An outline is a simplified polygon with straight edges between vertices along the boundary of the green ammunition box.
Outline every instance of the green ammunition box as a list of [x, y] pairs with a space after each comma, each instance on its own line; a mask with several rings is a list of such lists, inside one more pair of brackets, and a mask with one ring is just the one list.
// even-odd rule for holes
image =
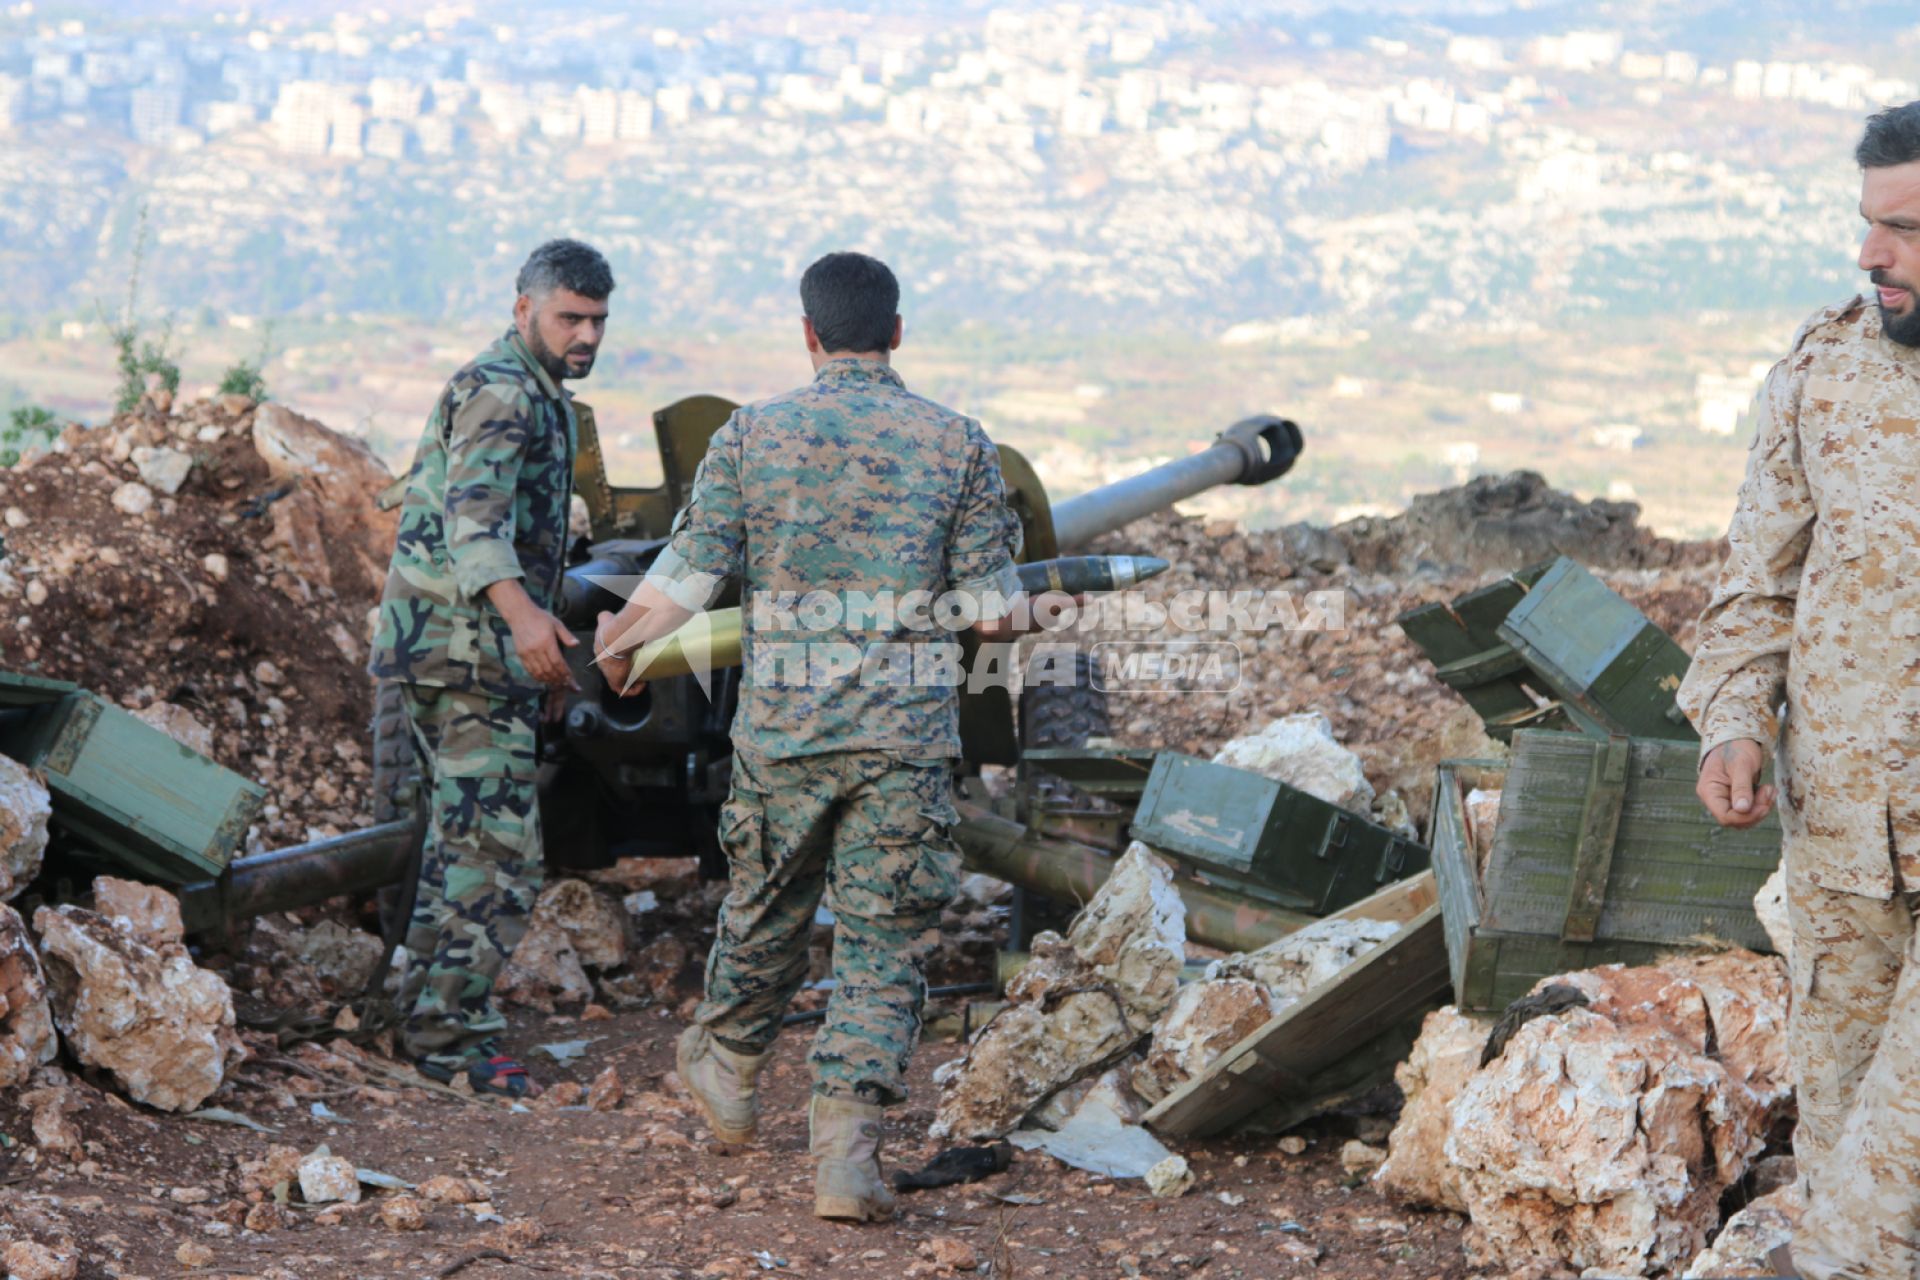
[[1428, 868], [1428, 849], [1373, 822], [1291, 786], [1251, 772], [1171, 752], [1161, 752], [1155, 762], [1136, 810], [1130, 833], [1209, 881], [1283, 907], [1323, 916], [1362, 899], [1388, 884]]
[[[1686, 743], [1541, 731], [1517, 732], [1510, 761], [1447, 761], [1439, 766], [1433, 810], [1432, 862], [1438, 883], [1454, 994], [1463, 1010], [1502, 1010], [1545, 976], [1607, 963], [1644, 964], [1677, 950], [1737, 946], [1770, 953], [1772, 946], [1753, 909], [1753, 898], [1779, 862], [1781, 833], [1775, 816], [1744, 832], [1714, 824], [1694, 794], [1698, 750]], [[1483, 875], [1475, 857], [1465, 807], [1466, 794], [1475, 787], [1500, 790], [1498, 821]]]
[[1498, 634], [1548, 685], [1568, 717], [1585, 732], [1602, 737], [1614, 734], [1697, 742], [1697, 735], [1675, 704], [1675, 697], [1690, 658], [1666, 633], [1576, 562], [1564, 557], [1552, 564], [1498, 626]]
[[1022, 762], [1030, 773], [1042, 774], [1068, 783], [1078, 792], [1117, 804], [1132, 804], [1146, 787], [1158, 750], [1137, 748], [1081, 746], [1054, 748], [1029, 748], [1022, 753]]
[[43, 774], [50, 792], [54, 833], [78, 852], [168, 885], [201, 880], [221, 873], [266, 797], [261, 787], [184, 746], [111, 703], [76, 686], [0, 672], [0, 751]]
[[1499, 627], [1548, 567], [1539, 564], [1448, 602], [1425, 605], [1404, 613], [1396, 621], [1435, 667], [1441, 682], [1456, 690], [1483, 719], [1490, 737], [1506, 742], [1517, 728], [1573, 728], [1544, 681], [1529, 669], [1522, 655], [1499, 634]]

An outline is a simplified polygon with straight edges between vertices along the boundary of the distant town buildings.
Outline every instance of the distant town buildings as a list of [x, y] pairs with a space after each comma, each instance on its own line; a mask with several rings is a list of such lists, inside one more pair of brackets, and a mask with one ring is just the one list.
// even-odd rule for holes
[[1721, 436], [1733, 435], [1742, 422], [1770, 368], [1766, 362], [1756, 362], [1740, 375], [1701, 373], [1695, 379], [1696, 424], [1703, 433]]

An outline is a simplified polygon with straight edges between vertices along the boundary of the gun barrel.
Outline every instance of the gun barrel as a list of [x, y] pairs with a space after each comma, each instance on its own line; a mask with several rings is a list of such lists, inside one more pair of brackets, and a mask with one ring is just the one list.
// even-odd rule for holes
[[[1110, 854], [1077, 843], [1035, 833], [972, 802], [957, 801], [960, 821], [952, 830], [968, 867], [1063, 902], [1087, 902], [1106, 880], [1116, 861]], [[1182, 875], [1174, 885], [1187, 907], [1187, 933], [1194, 941], [1232, 951], [1252, 951], [1314, 922], [1316, 917], [1231, 895], [1216, 887]]]
[[358, 830], [338, 836], [234, 860], [220, 878], [189, 884], [178, 891], [186, 931], [203, 933], [271, 912], [313, 903], [336, 895], [366, 892], [396, 882], [406, 867], [413, 822], [397, 821]]
[[1176, 459], [1138, 475], [1053, 505], [1052, 516], [1056, 545], [1063, 551], [1078, 547], [1139, 518], [1168, 508], [1178, 501], [1223, 484], [1262, 485], [1290, 471], [1302, 448], [1303, 440], [1298, 424], [1277, 417], [1262, 416], [1247, 419], [1225, 430], [1210, 448], [1185, 458]]

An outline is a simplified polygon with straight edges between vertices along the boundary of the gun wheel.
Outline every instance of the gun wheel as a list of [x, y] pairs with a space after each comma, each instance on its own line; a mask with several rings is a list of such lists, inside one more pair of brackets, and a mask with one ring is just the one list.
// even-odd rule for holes
[[1106, 692], [1092, 684], [1090, 657], [1084, 653], [1075, 653], [1072, 684], [1030, 685], [1022, 689], [1020, 701], [1020, 732], [1022, 747], [1031, 749], [1081, 747], [1093, 738], [1108, 736], [1112, 731]]
[[[1023, 749], [1070, 748], [1086, 746], [1089, 740], [1111, 734], [1111, 721], [1106, 692], [1093, 685], [1090, 660], [1086, 653], [1075, 653], [1071, 684], [1032, 685], [1022, 688], [1019, 709], [1019, 732]], [[1068, 906], [1016, 887], [1007, 945], [1010, 950], [1027, 950], [1033, 935], [1047, 928], [1064, 933], [1074, 913]], [[1050, 803], [1072, 806], [1098, 805], [1063, 781], [1034, 768], [1035, 789]]]

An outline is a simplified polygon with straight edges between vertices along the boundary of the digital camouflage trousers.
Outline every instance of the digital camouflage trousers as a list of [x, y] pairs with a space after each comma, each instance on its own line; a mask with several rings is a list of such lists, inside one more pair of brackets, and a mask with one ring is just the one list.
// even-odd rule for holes
[[1910, 1280], [1920, 1268], [1920, 938], [1914, 926], [1920, 895], [1900, 893], [1888, 901], [1824, 890], [1790, 874], [1787, 897], [1793, 940], [1790, 1051], [1796, 1076], [1799, 1115], [1793, 1147], [1807, 1205], [1791, 1246], [1797, 1271], [1811, 1280]]
[[499, 972], [524, 933], [543, 878], [542, 850], [535, 776], [539, 703], [533, 699], [496, 699], [472, 692], [426, 686], [402, 685], [431, 815], [416, 899], [405, 940], [409, 958], [398, 1001], [404, 1046], [412, 1056], [457, 1069], [489, 1049], [488, 1040], [506, 1028], [491, 994]]
[[849, 751], [773, 760], [736, 750], [731, 794], [722, 809], [720, 831], [731, 881], [707, 964], [705, 998], [694, 1017], [724, 1044], [740, 1052], [757, 1053], [773, 1044], [790, 1001], [807, 976], [809, 933], [824, 893], [834, 918], [832, 993], [810, 1056], [816, 1094], [883, 1105], [905, 1100], [905, 1073], [920, 1034], [927, 960], [937, 941], [941, 910], [957, 889], [960, 856], [949, 831], [957, 816], [950, 801], [950, 768], [946, 760], [913, 761], [886, 751]]

